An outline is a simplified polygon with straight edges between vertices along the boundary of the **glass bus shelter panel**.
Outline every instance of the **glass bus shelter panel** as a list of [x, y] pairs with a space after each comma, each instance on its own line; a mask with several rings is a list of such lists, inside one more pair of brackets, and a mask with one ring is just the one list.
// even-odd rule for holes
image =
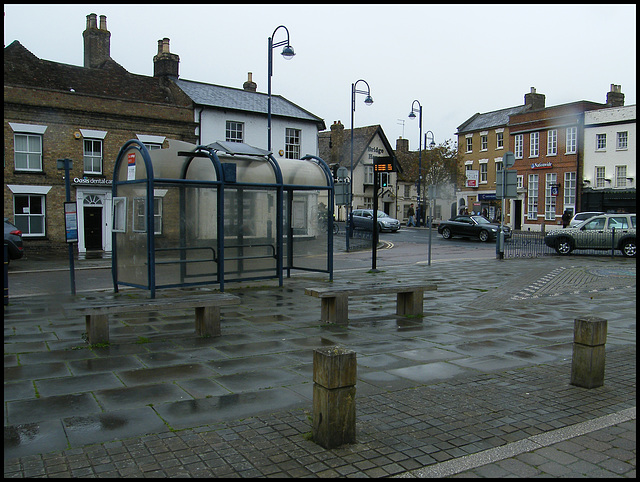
[[117, 185], [117, 194], [114, 198], [117, 204], [115, 211], [118, 218], [117, 224], [114, 228], [117, 271], [118, 282], [143, 286], [149, 286], [148, 269], [148, 245], [145, 209], [146, 197], [145, 184]]
[[[160, 149], [154, 149], [149, 152], [153, 167], [155, 179], [181, 179], [184, 166], [189, 161], [189, 157], [177, 155], [180, 152], [192, 152], [197, 146], [187, 142], [170, 139], [168, 139], [168, 147]], [[199, 159], [209, 164], [209, 169], [213, 169], [210, 159]], [[197, 179], [210, 179], [206, 177], [191, 177]], [[212, 179], [210, 180], [215, 180], [215, 172]]]
[[277, 191], [275, 187], [271, 189], [265, 188], [242, 186], [226, 186], [224, 194], [224, 277], [229, 280], [270, 276], [277, 276]]
[[[157, 216], [155, 236], [155, 261], [156, 285], [161, 286], [188, 283], [204, 284], [217, 282], [217, 252], [216, 220], [215, 213], [217, 208], [216, 187], [198, 187], [186, 185], [167, 185], [158, 183], [155, 190], [156, 194], [155, 199], [156, 208], [153, 213]], [[205, 204], [199, 209], [198, 203], [204, 200]], [[204, 215], [199, 218], [199, 212]]]
[[326, 175], [322, 168], [314, 162], [289, 159], [279, 159], [278, 163], [282, 172], [283, 181], [284, 185], [311, 186], [323, 187], [328, 186]]
[[292, 252], [293, 253], [292, 268], [319, 270], [328, 270], [328, 254], [330, 233], [328, 228], [330, 215], [328, 203], [328, 190], [295, 190], [292, 195], [291, 212]]
[[235, 165], [235, 171], [236, 182], [240, 184], [276, 184], [276, 176], [274, 168], [270, 162], [263, 158], [235, 157], [220, 155], [219, 157], [221, 164], [230, 164]]
[[213, 161], [207, 157], [197, 157], [192, 159], [189, 163], [185, 177], [187, 180], [211, 182], [218, 180]]
[[147, 181], [147, 171], [141, 151], [136, 147], [130, 147], [124, 154], [120, 163], [117, 178], [118, 182], [131, 181]]

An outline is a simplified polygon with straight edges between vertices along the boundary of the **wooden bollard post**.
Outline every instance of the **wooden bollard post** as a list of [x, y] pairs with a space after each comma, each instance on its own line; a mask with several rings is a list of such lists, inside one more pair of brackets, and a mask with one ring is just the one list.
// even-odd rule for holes
[[354, 351], [338, 347], [325, 347], [314, 350], [313, 361], [313, 410], [312, 433], [314, 442], [327, 449], [335, 448], [348, 443], [355, 443], [356, 436], [355, 419], [355, 403], [357, 371], [356, 355]]
[[587, 388], [595, 388], [603, 385], [604, 381], [605, 357], [605, 347], [607, 331], [607, 320], [597, 317], [592, 317], [575, 318], [574, 329], [574, 336], [571, 377], [571, 384], [577, 386]]

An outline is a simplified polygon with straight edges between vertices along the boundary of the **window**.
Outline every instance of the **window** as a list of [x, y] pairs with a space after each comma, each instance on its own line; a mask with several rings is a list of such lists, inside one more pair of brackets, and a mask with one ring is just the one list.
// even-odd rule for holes
[[113, 200], [113, 219], [112, 232], [126, 232], [126, 205], [127, 197], [114, 197]]
[[45, 236], [45, 196], [37, 194], [14, 194], [14, 223], [18, 229], [22, 231], [24, 237]]
[[488, 148], [488, 136], [486, 135], [481, 135], [481, 149], [482, 151], [486, 151]]
[[291, 128], [287, 128], [285, 135], [285, 159], [300, 159], [301, 135], [301, 130]]
[[616, 178], [615, 181], [615, 188], [623, 188], [627, 186], [627, 168], [626, 164], [621, 166], [616, 166], [615, 169]]
[[502, 171], [503, 167], [503, 163], [501, 158], [500, 158], [495, 161], [496, 173], [496, 177], [498, 172]]
[[466, 136], [466, 152], [468, 153], [472, 152], [472, 137], [468, 136], [467, 138]]
[[373, 198], [371, 197], [364, 197], [364, 209], [373, 209]]
[[149, 143], [143, 143], [145, 147], [149, 150], [155, 150], [163, 148], [161, 144]]
[[572, 127], [567, 129], [566, 134], [566, 154], [572, 154], [577, 152], [577, 127]]
[[[146, 214], [145, 210], [146, 204], [146, 198], [133, 198], [133, 232], [146, 232]], [[154, 197], [154, 234], [162, 234], [162, 197]]]
[[16, 133], [14, 136], [14, 144], [15, 166], [15, 170], [36, 171], [42, 171], [42, 135], [26, 134], [22, 134]]
[[514, 157], [517, 159], [522, 159], [523, 157], [523, 136], [522, 134], [518, 134], [517, 136], [516, 134], [514, 141], [515, 141], [514, 148], [515, 149], [514, 153]]
[[517, 189], [520, 190], [524, 188], [524, 176], [522, 175], [517, 175]]
[[557, 186], [557, 173], [547, 173], [545, 183], [545, 220], [550, 221], [555, 221], [556, 217], [556, 197], [553, 193], [553, 188]]
[[538, 157], [539, 155], [539, 133], [537, 132], [532, 132], [530, 135], [530, 156], [528, 157]]
[[557, 155], [557, 130], [553, 129], [555, 130], [548, 130], [547, 147], [547, 156]]
[[411, 197], [410, 190], [411, 192], [411, 186], [409, 185], [404, 185], [404, 197], [407, 198]]
[[595, 187], [597, 188], [601, 188], [605, 187], [605, 167], [603, 166], [596, 166], [595, 169], [595, 180], [596, 184]]
[[84, 172], [88, 174], [102, 174], [102, 141], [94, 139], [84, 139]]
[[480, 166], [480, 183], [486, 183], [488, 182], [487, 177], [488, 169], [488, 165], [486, 161], [484, 162], [481, 161]]
[[616, 148], [619, 150], [625, 150], [627, 149], [628, 141], [628, 134], [627, 130], [622, 132], [617, 132], [617, 143]]
[[497, 132], [496, 135], [496, 148], [499, 149], [503, 148], [504, 144], [503, 136], [503, 132]]
[[606, 134], [597, 134], [596, 137], [596, 150], [606, 150]]
[[576, 193], [576, 172], [565, 172], [564, 177], [564, 205], [575, 205]]
[[527, 218], [530, 220], [537, 220], [538, 196], [538, 174], [530, 174], [528, 177], [527, 209]]
[[244, 123], [240, 122], [232, 121], [226, 121], [226, 131], [225, 138], [227, 142], [244, 142], [244, 138], [243, 134], [244, 128]]
[[371, 185], [373, 185], [374, 181], [373, 174], [374, 176], [374, 166], [372, 165], [365, 165], [364, 168], [364, 184]]

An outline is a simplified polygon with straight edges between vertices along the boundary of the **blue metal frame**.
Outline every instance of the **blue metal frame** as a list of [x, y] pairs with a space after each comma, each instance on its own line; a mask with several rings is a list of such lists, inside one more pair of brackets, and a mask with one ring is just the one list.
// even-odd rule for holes
[[[156, 283], [156, 272], [154, 222], [154, 184], [168, 184], [180, 187], [198, 185], [213, 186], [217, 187], [217, 198], [218, 206], [224, 206], [224, 193], [226, 185], [276, 189], [276, 276], [279, 281], [279, 285], [283, 287], [283, 267], [284, 248], [283, 243], [284, 221], [284, 191], [292, 192], [300, 190], [324, 189], [329, 191], [328, 270], [327, 271], [333, 281], [333, 221], [334, 187], [332, 173], [325, 161], [318, 157], [307, 155], [301, 161], [312, 161], [321, 167], [327, 180], [327, 186], [285, 185], [281, 168], [270, 152], [266, 157], [274, 172], [275, 183], [258, 183], [228, 182], [225, 178], [225, 172], [215, 149], [209, 146], [197, 145], [192, 152], [185, 153], [185, 158], [193, 154], [183, 166], [180, 179], [154, 178], [152, 162], [147, 148], [138, 140], [129, 140], [121, 149], [115, 163], [112, 191], [113, 198], [117, 197], [117, 188], [121, 185], [146, 183], [147, 202], [145, 203], [147, 228], [147, 241], [148, 281], [147, 286], [118, 281], [116, 232], [112, 232], [112, 274], [115, 293], [119, 284], [150, 290], [150, 297], [155, 299], [155, 292], [158, 287]], [[118, 173], [125, 153], [133, 147], [141, 153], [147, 175], [147, 179], [118, 181]], [[218, 181], [202, 181], [186, 179], [189, 166], [195, 157], [204, 157], [203, 153], [212, 161]], [[217, 209], [217, 258], [217, 282], [224, 292], [224, 209]], [[183, 283], [160, 286], [164, 288], [213, 284], [208, 282]], [[241, 278], [233, 281], [242, 281], [275, 278], [271, 275], [258, 277]], [[182, 240], [185, 235], [184, 216], [181, 216], [180, 235]], [[180, 195], [180, 212], [185, 213], [184, 196]], [[181, 263], [181, 282], [186, 271], [185, 263]], [[185, 254], [181, 251], [181, 261], [186, 261]], [[287, 265], [288, 277], [292, 267]], [[290, 239], [287, 246], [293, 246]]]

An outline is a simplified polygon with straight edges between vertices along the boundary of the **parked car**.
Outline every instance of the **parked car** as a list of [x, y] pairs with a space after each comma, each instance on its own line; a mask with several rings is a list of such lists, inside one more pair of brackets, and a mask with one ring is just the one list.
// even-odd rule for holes
[[[352, 213], [352, 217], [354, 228], [372, 231], [373, 229], [373, 209], [354, 209]], [[378, 231], [381, 232], [385, 231], [396, 232], [400, 227], [400, 221], [383, 212], [378, 210], [377, 215]]]
[[584, 249], [603, 250], [609, 250], [613, 249], [620, 250], [625, 257], [636, 257], [636, 214], [614, 213], [616, 214], [602, 214], [594, 216], [575, 227], [571, 227], [549, 231], [544, 238], [546, 245], [555, 249], [559, 255], [568, 255], [574, 250]]
[[4, 241], [8, 246], [8, 251], [9, 257], [8, 262], [13, 259], [19, 259], [23, 257], [24, 253], [22, 237], [22, 232], [14, 225], [8, 221], [8, 218], [4, 218]]
[[[442, 235], [444, 239], [450, 239], [454, 236], [467, 237], [473, 237], [478, 238], [481, 242], [486, 242], [490, 240], [495, 240], [500, 226], [499, 224], [491, 222], [484, 217], [479, 215], [459, 215], [453, 217], [446, 221], [441, 222], [438, 227], [438, 233]], [[509, 239], [512, 234], [509, 226], [503, 226], [504, 238]]]
[[603, 212], [581, 212], [575, 214], [570, 221], [568, 227], [575, 227], [587, 220], [593, 217], [602, 214], [606, 214]]

